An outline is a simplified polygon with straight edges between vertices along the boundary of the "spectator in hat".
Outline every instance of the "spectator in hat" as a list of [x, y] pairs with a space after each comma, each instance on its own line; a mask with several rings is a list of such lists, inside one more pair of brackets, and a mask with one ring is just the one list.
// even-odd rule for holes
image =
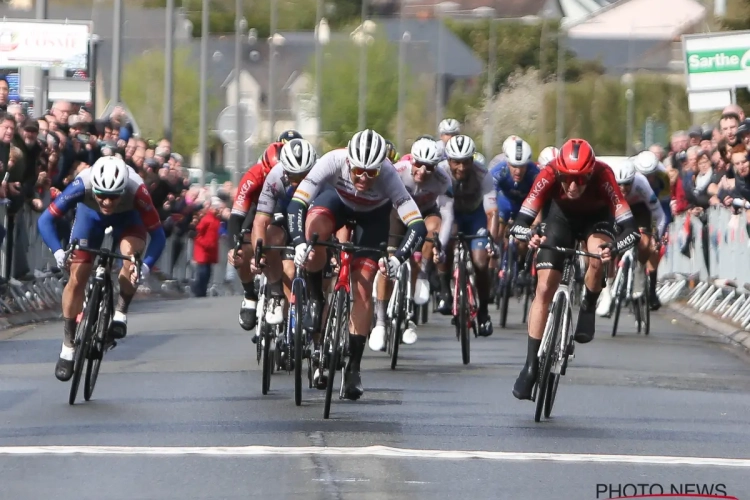
[[688, 130], [689, 144], [690, 146], [694, 146], [699, 145], [702, 137], [703, 131], [700, 125], [694, 125]]
[[706, 152], [710, 152], [714, 149], [713, 136], [713, 129], [709, 129], [702, 132], [701, 139], [699, 146]]

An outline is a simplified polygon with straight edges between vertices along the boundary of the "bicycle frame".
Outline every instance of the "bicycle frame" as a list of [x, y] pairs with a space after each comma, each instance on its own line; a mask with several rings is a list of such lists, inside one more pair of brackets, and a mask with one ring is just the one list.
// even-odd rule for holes
[[563, 312], [563, 323], [561, 331], [558, 354], [558, 359], [553, 361], [551, 373], [559, 374], [563, 365], [560, 362], [565, 354], [566, 348], [569, 342], [570, 332], [570, 327], [572, 324], [572, 310], [570, 294], [570, 289], [574, 276], [574, 264], [571, 257], [567, 257], [565, 261], [562, 279], [553, 297], [548, 314], [547, 320], [541, 343], [536, 357], [541, 358], [544, 352], [544, 347], [555, 326], [553, 318], [554, 305], [562, 298], [565, 302], [565, 308]]
[[631, 248], [622, 256], [618, 265], [618, 268], [613, 285], [612, 289], [616, 295], [618, 291], [623, 278], [622, 276], [624, 272], [623, 269], [626, 265], [629, 266], [630, 273], [628, 272], [625, 291], [625, 297], [626, 299], [632, 296], [633, 290], [633, 282], [635, 266], [634, 267], [635, 257], [635, 249]]
[[453, 316], [457, 317], [459, 315], [458, 306], [459, 289], [460, 283], [458, 266], [462, 264], [466, 266], [467, 278], [470, 286], [467, 288], [469, 309], [469, 319], [470, 323], [476, 319], [478, 312], [478, 307], [477, 298], [475, 293], [476, 287], [472, 259], [471, 261], [470, 250], [462, 239], [458, 239], [458, 251], [456, 256], [454, 256], [453, 275], [454, 282], [453, 305]]
[[398, 283], [401, 279], [404, 273], [406, 273], [408, 282], [408, 286], [406, 287], [405, 296], [401, 298], [402, 302], [405, 301], [409, 310], [407, 310], [407, 317], [409, 317], [413, 311], [410, 310], [412, 306], [411, 266], [408, 258], [400, 267], [396, 279], [395, 278], [396, 283], [390, 296], [386, 311], [388, 319], [392, 319], [395, 317], [396, 309], [399, 305], [396, 300], [398, 293]]

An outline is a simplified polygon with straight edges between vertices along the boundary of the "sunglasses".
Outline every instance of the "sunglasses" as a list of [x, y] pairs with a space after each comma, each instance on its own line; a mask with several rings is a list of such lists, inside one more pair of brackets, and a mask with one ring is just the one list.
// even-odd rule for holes
[[423, 169], [427, 172], [433, 172], [437, 166], [437, 165], [427, 163], [415, 162], [414, 161], [413, 165], [415, 168], [420, 169], [425, 168]]
[[365, 177], [369, 179], [373, 179], [378, 177], [380, 173], [380, 169], [367, 169], [360, 167], [351, 167], [351, 171], [354, 176], [361, 178]]
[[118, 200], [121, 196], [122, 195], [116, 194], [95, 194], [95, 197], [99, 200]]
[[590, 178], [590, 175], [570, 174], [558, 174], [558, 178], [562, 183], [569, 184], [574, 183], [580, 186], [587, 183]]
[[291, 182], [298, 183], [302, 182], [305, 178], [306, 177], [306, 173], [300, 173], [294, 174], [286, 173], [285, 175], [288, 181]]

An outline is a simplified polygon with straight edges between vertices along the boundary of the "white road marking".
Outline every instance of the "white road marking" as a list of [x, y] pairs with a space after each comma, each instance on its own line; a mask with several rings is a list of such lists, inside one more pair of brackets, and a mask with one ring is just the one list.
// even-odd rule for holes
[[120, 446], [0, 446], [0, 455], [21, 455], [32, 456], [55, 455], [170, 456], [214, 456], [247, 457], [270, 456], [314, 456], [347, 457], [352, 456], [386, 458], [413, 458], [459, 460], [474, 459], [497, 461], [545, 461], [569, 463], [610, 463], [664, 465], [681, 465], [750, 468], [750, 459], [698, 457], [621, 455], [484, 451], [440, 450], [396, 448], [378, 445], [365, 447], [322, 447], [318, 446], [300, 447], [253, 446], [235, 447], [142, 447]]

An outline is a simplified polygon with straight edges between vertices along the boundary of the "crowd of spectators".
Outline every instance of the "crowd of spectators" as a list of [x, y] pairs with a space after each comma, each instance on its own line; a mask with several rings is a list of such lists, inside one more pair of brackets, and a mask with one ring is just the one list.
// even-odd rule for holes
[[[95, 119], [90, 106], [73, 104], [66, 101], [56, 101], [40, 116], [28, 111], [27, 105], [8, 101], [10, 85], [0, 76], [0, 203], [5, 205], [7, 216], [5, 224], [0, 226], [0, 246], [5, 242], [6, 256], [5, 268], [0, 270], [3, 281], [10, 277], [24, 281], [32, 279], [42, 270], [31, 268], [41, 264], [28, 261], [29, 239], [33, 230], [32, 215], [43, 211], [56, 196], [81, 172], [102, 156], [119, 155], [142, 177], [160, 214], [167, 236], [174, 234], [181, 237], [171, 239], [168, 269], [155, 270], [156, 276], [171, 277], [181, 254], [186, 251], [184, 236], [193, 235], [198, 227], [202, 232], [204, 245], [207, 237], [214, 238], [213, 234], [207, 235], [201, 221], [208, 213], [210, 220], [226, 218], [235, 192], [230, 182], [212, 195], [208, 188], [191, 187], [188, 170], [181, 155], [173, 150], [169, 140], [152, 141], [136, 136], [123, 108], [116, 106], [107, 118]], [[74, 214], [58, 221], [58, 234], [63, 238], [69, 234]], [[213, 222], [211, 229], [223, 230]], [[204, 252], [201, 259], [207, 260]]]

